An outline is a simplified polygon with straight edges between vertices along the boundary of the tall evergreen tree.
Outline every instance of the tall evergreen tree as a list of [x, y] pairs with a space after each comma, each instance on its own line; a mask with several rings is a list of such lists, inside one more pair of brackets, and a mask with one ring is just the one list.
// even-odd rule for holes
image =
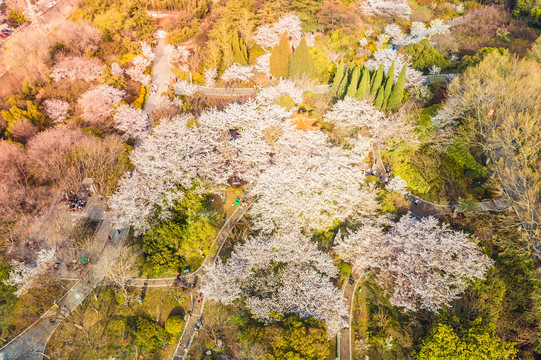
[[338, 89], [337, 96], [339, 99], [343, 99], [345, 97], [351, 78], [355, 66], [353, 62], [349, 64], [343, 79]]
[[387, 107], [392, 110], [396, 110], [400, 107], [404, 93], [405, 80], [406, 76], [406, 66], [405, 63], [400, 73], [396, 83], [393, 87], [389, 98], [387, 102]]
[[380, 86], [377, 92], [377, 95], [375, 100], [374, 107], [379, 110], [382, 109], [383, 105], [384, 95], [384, 87], [382, 86]]
[[285, 32], [279, 43], [280, 44], [275, 45], [271, 53], [270, 59], [270, 63], [271, 73], [275, 78], [287, 78], [289, 73], [288, 70], [289, 57], [291, 53], [289, 45], [288, 39]]
[[384, 92], [383, 96], [384, 96], [383, 102], [383, 106], [382, 106], [384, 109], [387, 105], [388, 100], [391, 93], [394, 81], [394, 76], [395, 62], [393, 61], [389, 70], [386, 77], [384, 88]]
[[384, 66], [380, 65], [375, 73], [374, 72], [373, 78], [370, 89], [370, 93], [375, 96], [382, 83], [383, 77], [383, 67]]
[[341, 60], [339, 64], [338, 64], [336, 72], [334, 77], [333, 82], [331, 89], [331, 94], [334, 95], [337, 91], [340, 85], [340, 84], [344, 77], [344, 70], [345, 72], [343, 60], [342, 62]]
[[354, 70], [350, 81], [348, 87], [346, 95], [350, 97], [355, 97], [357, 90], [358, 84], [360, 79], [361, 71], [361, 66], [357, 66]]
[[[238, 32], [235, 30], [233, 32], [233, 38], [231, 42], [231, 45], [234, 57], [234, 62], [238, 63], [242, 65], [246, 65], [248, 64], [247, 57], [245, 53], [246, 49], [246, 47], [243, 40], [238, 36]], [[244, 50], [243, 52], [243, 48], [244, 46]]]
[[367, 67], [364, 67], [357, 91], [355, 95], [358, 98], [367, 95], [370, 91], [370, 75], [369, 71]]
[[312, 78], [314, 77], [314, 60], [308, 49], [306, 42], [305, 37], [303, 37], [297, 49], [290, 55], [289, 60], [289, 76], [300, 76], [303, 74], [305, 74]]

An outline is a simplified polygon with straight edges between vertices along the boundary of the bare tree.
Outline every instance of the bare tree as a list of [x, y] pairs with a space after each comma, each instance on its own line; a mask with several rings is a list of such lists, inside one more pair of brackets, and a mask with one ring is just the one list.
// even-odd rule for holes
[[116, 288], [120, 290], [126, 302], [128, 298], [128, 291], [129, 281], [137, 275], [137, 269], [136, 264], [140, 254], [133, 247], [127, 246], [123, 246], [117, 249], [113, 249], [105, 254], [98, 262], [95, 266], [95, 270], [98, 275], [108, 281], [112, 282]]

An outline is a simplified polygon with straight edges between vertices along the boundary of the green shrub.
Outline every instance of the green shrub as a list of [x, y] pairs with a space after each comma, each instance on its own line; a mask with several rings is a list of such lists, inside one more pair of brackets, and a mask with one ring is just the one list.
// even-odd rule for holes
[[145, 86], [141, 85], [141, 89], [138, 98], [134, 101], [133, 105], [135, 108], [142, 109], [144, 108], [147, 98], [148, 92], [147, 88]]
[[352, 267], [349, 263], [342, 261], [341, 261], [339, 270], [340, 274], [343, 279], [347, 279], [350, 275], [352, 272]]
[[171, 316], [166, 320], [165, 325], [165, 331], [169, 334], [174, 335], [172, 336], [177, 335], [181, 333], [184, 327], [184, 321], [182, 317], [180, 316]]
[[169, 31], [166, 37], [166, 40], [168, 44], [173, 45], [175, 46], [180, 44], [194, 36], [196, 34], [196, 30], [193, 29], [189, 27], [181, 27], [183, 28], [179, 28]]
[[295, 105], [294, 101], [292, 99], [289, 95], [282, 95], [276, 100], [276, 104], [286, 108], [288, 110], [292, 109]]
[[252, 47], [249, 52], [249, 63], [251, 64], [255, 64], [256, 59], [261, 56], [266, 54], [266, 52], [261, 46], [257, 45], [253, 47]]
[[412, 67], [418, 70], [425, 71], [432, 66], [436, 66], [441, 68], [445, 68], [449, 66], [449, 62], [433, 47], [430, 44], [429, 39], [425, 39], [421, 41], [422, 42], [409, 44], [404, 47], [405, 53], [411, 57], [412, 61]]
[[319, 47], [314, 47], [309, 51], [312, 57], [314, 62], [314, 76], [320, 83], [325, 84], [329, 82], [333, 69], [333, 65], [327, 57]]
[[20, 9], [11, 9], [9, 13], [7, 19], [6, 19], [9, 26], [14, 27], [16, 27], [25, 23], [29, 21], [24, 15]]
[[154, 322], [140, 316], [137, 319], [137, 325], [136, 332], [138, 341], [141, 345], [146, 347], [150, 350], [155, 350], [160, 348], [167, 343], [168, 339], [168, 335], [163, 328]]
[[508, 50], [504, 48], [499, 48], [485, 47], [478, 50], [474, 55], [470, 56], [467, 55], [463, 57], [459, 64], [457, 68], [460, 71], [464, 71], [466, 68], [474, 66], [478, 64], [486, 57], [490, 54], [495, 52], [501, 54], [499, 55], [504, 55], [508, 54]]

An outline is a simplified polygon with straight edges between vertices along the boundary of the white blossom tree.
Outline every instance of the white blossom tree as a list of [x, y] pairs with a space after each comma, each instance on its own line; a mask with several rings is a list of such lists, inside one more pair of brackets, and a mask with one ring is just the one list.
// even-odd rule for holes
[[381, 16], [393, 18], [404, 18], [408, 19], [411, 14], [411, 9], [408, 4], [406, 0], [366, 0], [366, 2], [360, 7], [365, 13], [372, 14], [377, 16]]
[[206, 69], [204, 74], [205, 78], [205, 86], [208, 87], [215, 87], [216, 83], [217, 73], [217, 69], [215, 68], [209, 68], [207, 69]]
[[15, 286], [17, 287], [16, 295], [19, 296], [32, 287], [36, 278], [52, 265], [55, 257], [55, 249], [42, 249], [37, 254], [36, 259], [28, 263], [18, 262], [20, 261], [12, 261], [14, 268], [10, 273], [8, 279], [4, 281], [5, 284]]
[[225, 264], [220, 262], [208, 268], [207, 279], [201, 290], [208, 298], [227, 304], [240, 298], [255, 318], [266, 321], [273, 321], [272, 313], [285, 314], [294, 313], [303, 318], [313, 317], [326, 321], [329, 337], [334, 336], [339, 330], [348, 325], [348, 314], [342, 293], [332, 285], [331, 279], [337, 276], [337, 272], [330, 257], [322, 252], [303, 235], [292, 233], [281, 233], [272, 235], [261, 235], [248, 239], [244, 244], [236, 246], [231, 257]]
[[270, 77], [271, 74], [270, 69], [270, 53], [266, 53], [266, 54], [259, 56], [256, 60], [254, 67], [256, 71], [266, 75]]
[[405, 43], [406, 37], [401, 28], [396, 24], [389, 24], [384, 28], [384, 32], [390, 39], [394, 44], [398, 45], [402, 45]]
[[387, 191], [391, 192], [395, 192], [403, 196], [404, 196], [408, 193], [407, 189], [407, 185], [406, 181], [399, 176], [390, 179], [388, 184], [385, 187]]
[[253, 70], [253, 66], [244, 66], [237, 63], [233, 63], [229, 68], [227, 68], [224, 72], [221, 77], [222, 80], [226, 82], [233, 81], [249, 81], [252, 76], [254, 76]]
[[50, 75], [51, 78], [55, 81], [59, 81], [62, 79], [66, 78], [71, 81], [78, 80], [93, 81], [102, 75], [102, 64], [100, 60], [96, 58], [66, 57], [59, 60], [54, 66]]
[[145, 42], [140, 42], [141, 48], [141, 54], [147, 59], [151, 61], [154, 61], [155, 57], [155, 55], [150, 45]]
[[177, 46], [167, 45], [164, 50], [164, 51], [167, 56], [170, 67], [178, 67], [182, 70], [188, 72], [189, 70], [187, 63], [190, 56], [190, 51], [185, 47], [181, 45]]
[[430, 36], [433, 35], [442, 35], [448, 33], [450, 30], [450, 25], [445, 24], [443, 20], [441, 19], [435, 19], [431, 21], [427, 31]]
[[273, 26], [274, 31], [280, 36], [284, 33], [295, 38], [300, 38], [301, 32], [302, 32], [301, 23], [299, 16], [293, 13], [289, 13], [282, 16]]
[[268, 49], [274, 47], [279, 42], [280, 38], [280, 34], [275, 30], [274, 26], [269, 25], [268, 23], [257, 28], [253, 35], [253, 38], [256, 44], [260, 46], [264, 49]]
[[145, 86], [149, 86], [152, 80], [150, 75], [145, 73], [146, 69], [151, 65], [151, 60], [141, 55], [137, 55], [132, 61], [132, 66], [127, 69], [126, 74], [130, 76], [132, 80], [140, 83]]
[[82, 112], [80, 117], [84, 120], [90, 123], [97, 123], [102, 122], [109, 117], [113, 110], [112, 106], [121, 101], [126, 92], [108, 85], [101, 85], [82, 94], [82, 95], [78, 101], [78, 104]]
[[393, 305], [403, 307], [409, 310], [426, 309], [435, 312], [443, 306], [447, 306], [462, 293], [474, 278], [483, 279], [485, 273], [492, 265], [493, 261], [481, 252], [478, 246], [464, 232], [451, 230], [447, 224], [438, 225], [438, 219], [431, 217], [418, 220], [409, 214], [402, 217], [398, 223], [384, 236], [373, 233], [374, 236], [368, 236], [361, 230], [350, 235], [347, 241], [355, 245], [355, 249], [349, 256], [355, 258], [355, 266], [378, 268], [379, 272], [378, 278], [383, 284], [387, 284], [393, 288], [393, 294], [390, 300]]
[[372, 103], [365, 100], [360, 100], [355, 98], [347, 97], [345, 99], [337, 101], [330, 110], [325, 115], [326, 120], [340, 126], [351, 126], [360, 127], [365, 126], [372, 127], [377, 123], [383, 121], [385, 114], [375, 108]]
[[142, 131], [146, 130], [150, 124], [148, 114], [143, 111], [144, 110], [134, 108], [133, 106], [125, 105], [121, 105], [117, 107], [114, 117], [115, 128], [123, 133], [123, 138], [132, 138], [134, 139], [140, 136]]
[[191, 96], [195, 94], [198, 90], [200, 88], [196, 85], [187, 81], [183, 80], [176, 82], [175, 88], [183, 95], [190, 96]]
[[294, 103], [298, 104], [302, 103], [303, 99], [303, 90], [297, 86], [293, 80], [285, 79], [280, 79], [278, 83], [274, 86], [270, 86], [260, 89], [257, 95], [257, 100], [261, 103], [267, 105], [273, 104], [279, 97], [285, 95], [290, 96]]
[[70, 106], [68, 102], [62, 100], [56, 99], [48, 99], [43, 102], [45, 113], [56, 123], [64, 122], [68, 116], [68, 111]]

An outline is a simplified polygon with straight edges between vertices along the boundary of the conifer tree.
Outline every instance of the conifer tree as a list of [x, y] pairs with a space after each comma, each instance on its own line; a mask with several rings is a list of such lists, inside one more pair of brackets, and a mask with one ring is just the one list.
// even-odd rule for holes
[[349, 64], [349, 65], [344, 76], [344, 78], [341, 83], [338, 90], [337, 96], [339, 99], [343, 99], [345, 97], [351, 78], [355, 66], [353, 62]]
[[339, 61], [341, 62], [338, 64], [336, 72], [333, 80], [333, 84], [331, 88], [331, 94], [334, 95], [337, 91], [339, 87], [341, 82], [344, 78], [344, 65], [343, 61]]
[[289, 60], [289, 76], [299, 76], [305, 74], [312, 78], [314, 77], [314, 60], [308, 49], [306, 42], [305, 37], [303, 37], [299, 45], [295, 51], [290, 55]]
[[289, 45], [288, 39], [285, 32], [279, 43], [273, 47], [270, 58], [270, 62], [271, 74], [276, 78], [288, 78], [288, 68], [289, 58], [291, 51]]
[[380, 86], [377, 92], [377, 95], [375, 100], [374, 107], [379, 110], [382, 109], [384, 96], [383, 97], [384, 91], [384, 87], [382, 86]]
[[402, 69], [397, 80], [397, 83], [393, 86], [392, 91], [389, 98], [387, 102], [387, 107], [392, 110], [396, 110], [400, 107], [404, 93], [405, 80], [406, 76], [406, 65], [405, 63]]
[[360, 79], [361, 71], [361, 66], [356, 66], [352, 74], [352, 76], [348, 86], [347, 92], [347, 96], [351, 97], [355, 97], [357, 90], [358, 84]]
[[358, 98], [367, 95], [370, 91], [370, 75], [369, 71], [367, 67], [364, 67], [363, 70], [360, 82], [355, 96]]
[[393, 61], [389, 70], [386, 77], [384, 88], [383, 99], [383, 103], [382, 107], [385, 108], [387, 105], [388, 100], [391, 93], [394, 81], [394, 76], [395, 62]]
[[375, 96], [382, 83], [383, 77], [383, 67], [381, 64], [373, 76], [373, 79], [371, 84], [370, 93]]
[[[246, 47], [244, 44], [243, 40], [238, 36], [237, 30], [233, 31], [233, 37], [231, 45], [233, 53], [234, 58], [234, 62], [238, 63], [242, 65], [246, 65], [248, 64], [247, 60], [247, 56], [245, 56]], [[244, 46], [244, 50], [243, 52], [243, 48]]]

